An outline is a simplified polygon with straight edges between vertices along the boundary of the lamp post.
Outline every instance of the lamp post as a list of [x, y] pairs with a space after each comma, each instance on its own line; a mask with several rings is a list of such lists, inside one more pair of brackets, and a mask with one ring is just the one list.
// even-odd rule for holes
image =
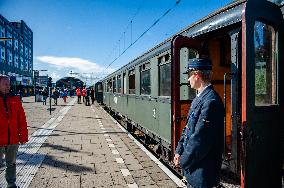
[[46, 70], [33, 70], [33, 74], [34, 86], [34, 90], [35, 102], [37, 102], [36, 97], [36, 73], [39, 77], [39, 72], [42, 71], [48, 71]]

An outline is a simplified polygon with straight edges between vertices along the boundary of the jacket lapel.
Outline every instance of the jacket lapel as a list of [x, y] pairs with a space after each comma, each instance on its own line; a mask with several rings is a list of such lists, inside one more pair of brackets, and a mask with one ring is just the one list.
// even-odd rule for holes
[[198, 98], [199, 98], [199, 100], [197, 104], [198, 105], [203, 99], [213, 88], [213, 86], [211, 85], [207, 87], [201, 94]]

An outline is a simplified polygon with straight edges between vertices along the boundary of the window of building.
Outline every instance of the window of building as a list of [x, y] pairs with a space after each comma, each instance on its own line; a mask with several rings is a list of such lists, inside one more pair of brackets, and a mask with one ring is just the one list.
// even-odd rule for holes
[[120, 90], [122, 90], [121, 85], [121, 75], [118, 75], [117, 78], [117, 92], [119, 93], [123, 92]]
[[12, 65], [12, 54], [10, 50], [7, 50], [8, 56], [8, 65]]
[[[12, 47], [12, 40], [7, 40], [7, 43], [8, 47]], [[7, 32], [7, 38], [12, 38], [12, 36], [10, 32]]]
[[147, 63], [140, 66], [140, 91], [141, 95], [150, 95], [151, 93], [151, 84], [150, 67], [150, 63]]
[[32, 53], [30, 48], [29, 51], [29, 59], [32, 59]]
[[28, 71], [28, 60], [25, 61], [25, 66], [24, 70], [27, 71]]
[[18, 40], [16, 39], [14, 39], [14, 50], [17, 51], [18, 51]]
[[20, 55], [23, 55], [23, 44], [24, 43], [20, 42]]
[[5, 37], [5, 29], [6, 28], [2, 27], [1, 32], [1, 37]]
[[135, 70], [133, 69], [134, 70], [130, 70], [128, 75], [129, 85], [129, 94], [135, 94]]
[[28, 58], [28, 49], [29, 48], [25, 47], [25, 57]]
[[278, 65], [275, 57], [276, 47], [276, 34], [275, 29], [271, 26], [265, 23], [260, 22], [256, 22], [254, 28], [254, 37], [255, 59], [255, 105], [258, 106], [277, 104], [277, 97], [278, 99], [277, 90], [277, 69]]
[[14, 58], [15, 59], [15, 63], [14, 65], [17, 69], [18, 67], [18, 56], [16, 54]]
[[23, 70], [23, 57], [20, 57], [20, 70]]
[[5, 60], [5, 48], [3, 47], [1, 47], [1, 59], [4, 60]]
[[30, 62], [29, 71], [30, 72], [32, 72], [32, 64]]

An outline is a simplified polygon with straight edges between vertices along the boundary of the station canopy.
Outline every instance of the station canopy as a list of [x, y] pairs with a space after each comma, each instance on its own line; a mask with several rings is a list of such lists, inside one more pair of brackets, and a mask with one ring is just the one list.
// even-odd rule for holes
[[77, 78], [73, 77], [66, 77], [62, 78], [57, 81], [56, 82], [56, 87], [62, 88], [75, 89], [78, 87], [82, 88], [84, 84], [85, 83], [81, 80]]

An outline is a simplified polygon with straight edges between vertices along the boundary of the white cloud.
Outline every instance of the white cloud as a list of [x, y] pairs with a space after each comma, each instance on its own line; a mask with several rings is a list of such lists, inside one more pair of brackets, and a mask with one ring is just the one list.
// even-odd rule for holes
[[59, 79], [63, 77], [56, 72], [52, 72], [50, 76], [53, 78], [53, 81], [57, 81]]
[[114, 69], [108, 69], [88, 60], [83, 59], [79, 58], [65, 57], [45, 56], [39, 56], [35, 58], [43, 63], [47, 63], [51, 65], [55, 65], [58, 69], [70, 68], [71, 69], [76, 70], [82, 73], [99, 73], [101, 74], [106, 73], [106, 74], [110, 73], [114, 71]]

